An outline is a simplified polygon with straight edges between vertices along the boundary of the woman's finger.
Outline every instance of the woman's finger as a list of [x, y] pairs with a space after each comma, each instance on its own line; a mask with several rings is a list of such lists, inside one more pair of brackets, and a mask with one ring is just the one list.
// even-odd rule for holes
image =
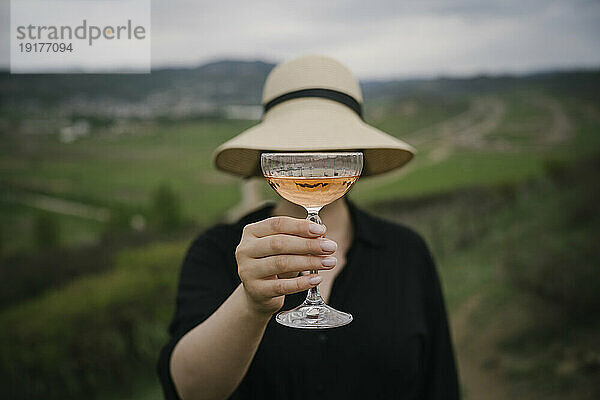
[[253, 260], [253, 262], [256, 276], [261, 277], [265, 277], [293, 272], [297, 273], [302, 271], [321, 270], [325, 270], [333, 268], [337, 262], [337, 258], [330, 256], [325, 257], [310, 255], [298, 255], [286, 254], [282, 255], [271, 256]]
[[321, 238], [308, 239], [290, 235], [278, 234], [254, 239], [251, 247], [245, 248], [246, 252], [249, 257], [258, 258], [281, 254], [301, 254], [328, 255], [334, 253], [337, 248], [337, 244], [332, 240]]
[[276, 297], [284, 295], [287, 295], [307, 290], [317, 285], [322, 281], [322, 277], [318, 275], [312, 274], [289, 279], [266, 279], [255, 282], [257, 288], [264, 297]]
[[258, 237], [263, 237], [276, 234], [286, 234], [310, 238], [318, 237], [324, 235], [326, 231], [325, 226], [314, 223], [304, 219], [299, 219], [283, 216], [276, 216], [248, 225], [244, 228], [246, 232]]

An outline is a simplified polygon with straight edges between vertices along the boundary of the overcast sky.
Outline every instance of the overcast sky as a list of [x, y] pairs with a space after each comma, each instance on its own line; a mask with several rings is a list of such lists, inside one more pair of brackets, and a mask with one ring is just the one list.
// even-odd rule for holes
[[[401, 78], [512, 72], [520, 73], [544, 69], [600, 66], [600, 0], [564, 0], [560, 1], [518, 0], [497, 1], [477, 0], [442, 1], [438, 0], [403, 1], [395, 0], [304, 0], [300, 1], [228, 0], [182, 0], [178, 1], [152, 0], [152, 53], [153, 67], [172, 66], [193, 66], [220, 58], [259, 59], [275, 62], [302, 54], [317, 53], [333, 56], [344, 62], [361, 78]], [[9, 23], [9, 0], [0, 0], [0, 23], [7, 34]], [[0, 65], [7, 69], [9, 49], [6, 33], [0, 43]]]

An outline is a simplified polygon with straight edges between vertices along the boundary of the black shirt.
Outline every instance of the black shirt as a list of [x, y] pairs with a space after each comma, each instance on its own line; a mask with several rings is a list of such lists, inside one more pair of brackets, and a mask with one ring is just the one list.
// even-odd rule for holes
[[[432, 258], [422, 238], [409, 228], [371, 216], [348, 202], [355, 232], [345, 266], [335, 279], [331, 290], [329, 304], [338, 310], [350, 312], [355, 318], [350, 324], [339, 328], [323, 330], [303, 330], [281, 326], [272, 318], [246, 375], [230, 399], [402, 399], [453, 400], [459, 398], [457, 375], [444, 304], [438, 277]], [[240, 283], [234, 253], [244, 225], [270, 217], [273, 206], [267, 206], [232, 224], [219, 224], [197, 237], [189, 249], [182, 266], [177, 296], [176, 311], [169, 328], [171, 338], [161, 352], [158, 371], [167, 400], [178, 399], [169, 370], [170, 356], [175, 345], [182, 336], [210, 316], [228, 297]], [[306, 296], [304, 292], [286, 296], [283, 310], [288, 310], [300, 304]]]

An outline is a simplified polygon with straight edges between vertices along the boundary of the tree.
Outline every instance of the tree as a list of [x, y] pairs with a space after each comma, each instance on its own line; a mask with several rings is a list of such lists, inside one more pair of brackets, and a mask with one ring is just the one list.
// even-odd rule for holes
[[38, 212], [34, 218], [33, 231], [35, 244], [38, 249], [50, 249], [59, 247], [60, 243], [60, 225], [58, 219], [54, 214], [47, 212]]
[[155, 221], [157, 226], [161, 229], [169, 230], [177, 227], [181, 225], [183, 221], [181, 202], [179, 195], [167, 184], [163, 183], [154, 191], [152, 198], [152, 208]]

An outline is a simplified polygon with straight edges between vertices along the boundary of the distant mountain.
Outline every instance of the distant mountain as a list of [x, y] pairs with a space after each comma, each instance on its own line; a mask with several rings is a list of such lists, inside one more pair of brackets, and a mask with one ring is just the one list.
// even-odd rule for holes
[[[229, 108], [239, 115], [260, 115], [260, 97], [265, 78], [275, 65], [261, 61], [223, 60], [202, 65], [196, 68], [174, 68], [154, 71], [150, 74], [58, 74], [12, 75], [6, 72], [0, 74], [0, 113], [19, 119], [40, 113], [66, 116], [83, 115], [113, 118], [126, 117], [155, 118], [160, 116], [221, 115]], [[542, 73], [523, 76], [479, 76], [468, 78], [441, 78], [426, 80], [393, 80], [361, 82], [365, 99], [370, 100], [400, 99], [412, 96], [457, 96], [487, 91], [505, 90], [531, 85], [549, 90], [574, 91], [594, 99], [600, 91], [600, 70]]]
[[572, 93], [599, 101], [598, 93], [600, 93], [600, 69], [591, 70], [554, 71], [521, 75], [499, 75], [489, 76], [485, 75], [461, 78], [443, 77], [432, 79], [406, 80], [377, 80], [361, 82], [364, 98], [372, 99], [392, 98], [396, 99], [418, 95], [453, 95], [458, 96], [463, 95], [508, 90], [533, 88], [564, 93]]
[[226, 105], [260, 105], [260, 96], [263, 84], [273, 65], [262, 61], [237, 61], [225, 60], [206, 64], [195, 68], [166, 69], [154, 71], [150, 74], [55, 74], [11, 75], [5, 72], [0, 74], [0, 109], [4, 111], [20, 113], [41, 108], [62, 113], [80, 113], [84, 114], [150, 116], [164, 113], [181, 115], [211, 113]]

